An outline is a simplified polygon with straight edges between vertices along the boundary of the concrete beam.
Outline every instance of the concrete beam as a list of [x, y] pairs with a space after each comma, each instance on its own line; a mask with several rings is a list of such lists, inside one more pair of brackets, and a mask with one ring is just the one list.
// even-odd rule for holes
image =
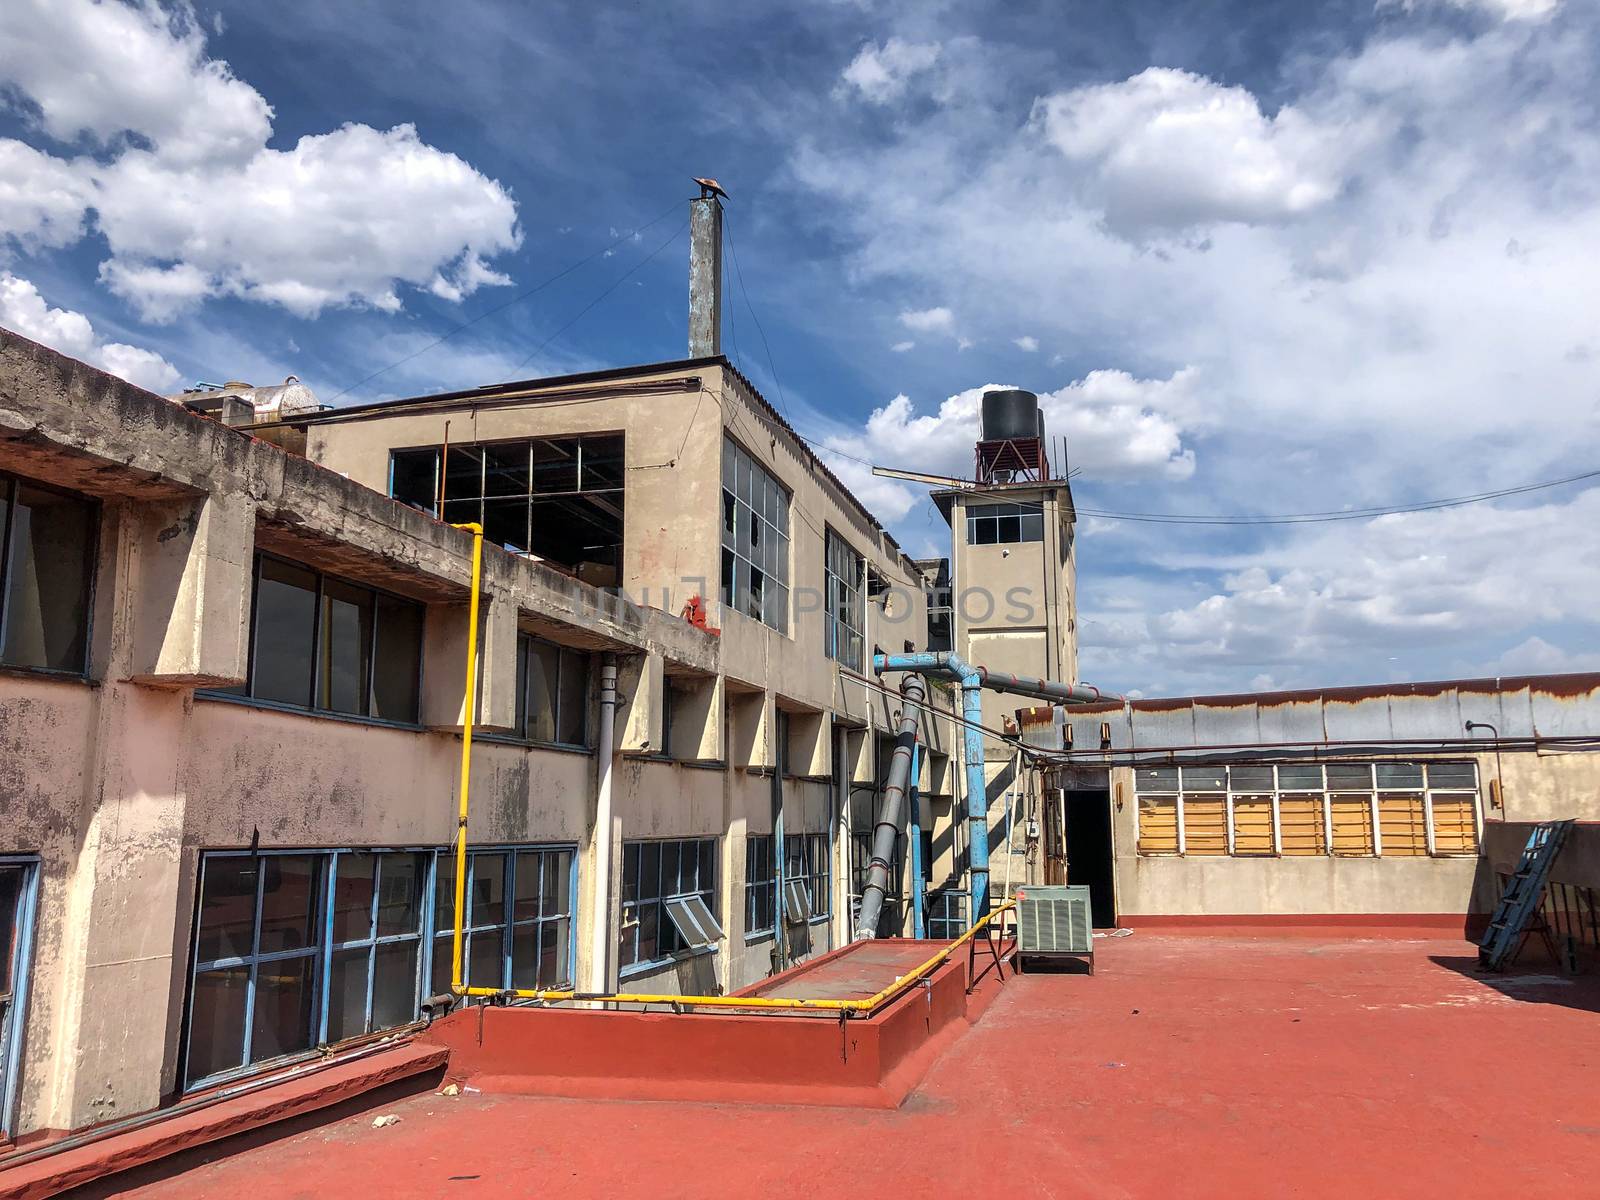
[[[434, 604], [427, 607], [424, 635], [424, 678], [428, 681], [422, 696], [421, 724], [431, 728], [460, 731], [465, 725], [465, 673], [469, 607], [465, 604]], [[504, 596], [483, 596], [480, 609], [477, 728], [498, 731], [513, 730], [516, 717], [517, 613], [515, 604]]]

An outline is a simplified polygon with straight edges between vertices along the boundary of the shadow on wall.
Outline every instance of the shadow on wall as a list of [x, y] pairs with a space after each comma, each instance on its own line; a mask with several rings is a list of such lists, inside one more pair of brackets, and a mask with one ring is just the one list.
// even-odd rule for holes
[[1580, 954], [1580, 975], [1567, 975], [1538, 937], [1529, 938], [1520, 953], [1504, 972], [1492, 973], [1479, 971], [1477, 956], [1433, 955], [1431, 961], [1495, 992], [1508, 1001], [1552, 1005], [1600, 1014], [1600, 976], [1595, 973], [1600, 960], [1594, 953]]

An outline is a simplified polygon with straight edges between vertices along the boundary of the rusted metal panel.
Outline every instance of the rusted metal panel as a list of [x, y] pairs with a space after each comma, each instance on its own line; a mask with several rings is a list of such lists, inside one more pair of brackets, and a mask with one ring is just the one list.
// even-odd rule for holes
[[1388, 700], [1390, 736], [1399, 739], [1439, 739], [1465, 736], [1458, 692], [1454, 687], [1435, 692], [1429, 692], [1391, 695]]
[[1193, 705], [1195, 742], [1199, 745], [1210, 745], [1230, 743], [1248, 744], [1263, 740], [1260, 733], [1258, 708], [1254, 702], [1247, 699], [1244, 703], [1222, 705], [1209, 703]]
[[1321, 699], [1300, 698], [1270, 702], [1265, 696], [1257, 707], [1260, 742], [1320, 742], [1325, 736]]
[[[1385, 741], [1392, 737], [1389, 705], [1386, 697], [1354, 697], [1336, 696], [1331, 690], [1323, 705], [1325, 734], [1328, 740], [1342, 742]], [[1350, 689], [1337, 689], [1342, 693]]]
[[1133, 727], [1133, 747], [1151, 746], [1160, 747], [1190, 747], [1197, 744], [1193, 706], [1188, 704], [1164, 709], [1135, 711]]
[[1568, 736], [1600, 733], [1600, 689], [1578, 694], [1543, 688], [1530, 684], [1526, 692], [1532, 724], [1540, 737]]

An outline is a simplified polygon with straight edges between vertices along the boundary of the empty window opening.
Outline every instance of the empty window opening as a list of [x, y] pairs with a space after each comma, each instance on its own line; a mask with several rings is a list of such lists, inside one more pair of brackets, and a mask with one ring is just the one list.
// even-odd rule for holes
[[443, 446], [392, 451], [390, 466], [390, 496], [449, 523], [482, 523], [488, 542], [559, 565], [596, 586], [618, 586], [621, 582], [625, 503], [625, 440], [623, 434], [596, 434], [450, 446], [446, 457]]

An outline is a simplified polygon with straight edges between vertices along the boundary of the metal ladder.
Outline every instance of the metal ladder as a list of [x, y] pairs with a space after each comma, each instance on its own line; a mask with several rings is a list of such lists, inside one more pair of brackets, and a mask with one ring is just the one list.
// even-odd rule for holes
[[1539, 823], [1534, 827], [1515, 870], [1510, 877], [1479, 945], [1479, 965], [1482, 970], [1497, 971], [1504, 969], [1515, 956], [1528, 933], [1538, 931], [1545, 939], [1555, 957], [1560, 958], [1541, 913], [1542, 900], [1550, 869], [1574, 823], [1573, 819]]

